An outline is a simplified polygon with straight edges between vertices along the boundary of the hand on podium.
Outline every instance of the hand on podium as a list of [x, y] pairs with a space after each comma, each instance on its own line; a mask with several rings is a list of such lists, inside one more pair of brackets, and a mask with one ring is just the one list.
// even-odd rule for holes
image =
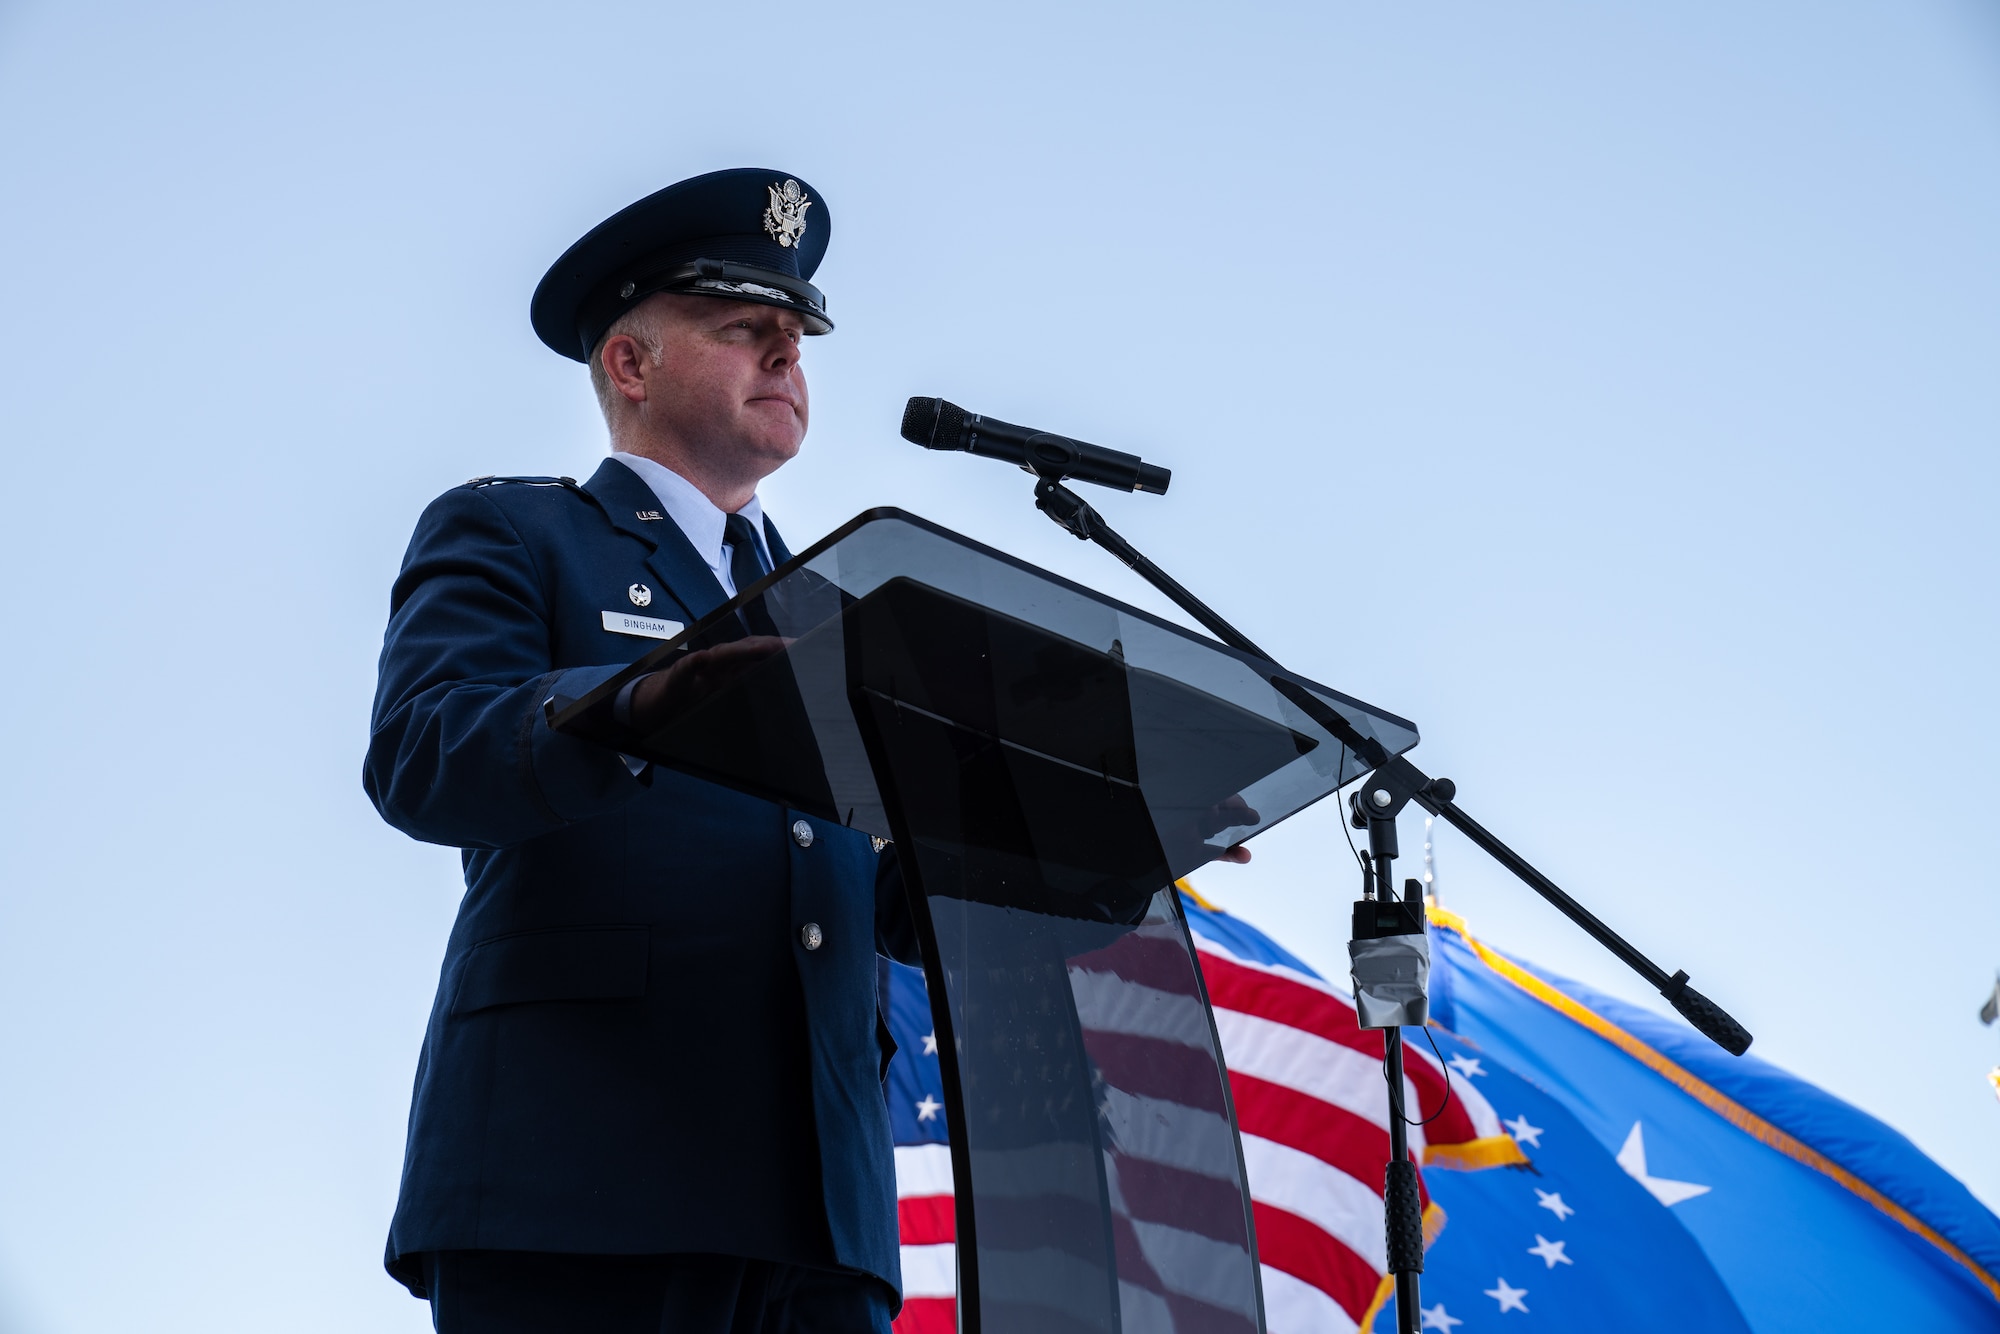
[[631, 686], [630, 721], [643, 735], [655, 733], [763, 661], [784, 651], [792, 641], [781, 636], [751, 636], [684, 654], [662, 670], [641, 677]]
[[[1233, 795], [1220, 802], [1209, 811], [1206, 826], [1201, 832], [1204, 838], [1231, 827], [1256, 824], [1260, 818], [1258, 813], [1250, 807], [1241, 795]], [[1253, 857], [1246, 845], [1238, 844], [1229, 848], [1216, 859], [1233, 864], [1248, 864]]]

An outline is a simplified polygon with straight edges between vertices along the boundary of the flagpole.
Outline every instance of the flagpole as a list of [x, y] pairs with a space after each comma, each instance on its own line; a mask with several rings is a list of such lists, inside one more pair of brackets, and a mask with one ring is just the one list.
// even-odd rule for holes
[[1441, 906], [1441, 901], [1435, 872], [1434, 849], [1434, 827], [1437, 817], [1426, 814], [1424, 825], [1424, 868], [1423, 881], [1426, 892], [1426, 901], [1428, 906]]

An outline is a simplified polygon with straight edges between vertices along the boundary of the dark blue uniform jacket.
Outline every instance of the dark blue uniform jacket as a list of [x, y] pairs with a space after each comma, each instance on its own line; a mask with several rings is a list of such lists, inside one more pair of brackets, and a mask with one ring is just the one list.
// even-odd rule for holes
[[[389, 1271], [421, 1293], [420, 1252], [472, 1248], [618, 1254], [708, 1252], [860, 1270], [900, 1287], [891, 1138], [881, 1079], [894, 1046], [877, 1011], [877, 950], [915, 961], [892, 851], [878, 855], [867, 836], [814, 819], [809, 847], [790, 833], [798, 812], [661, 768], [635, 778], [619, 756], [548, 729], [541, 705], [553, 693], [577, 698], [660, 642], [606, 630], [605, 611], [692, 623], [725, 601], [724, 591], [679, 529], [632, 470], [608, 459], [582, 489], [508, 482], [455, 488], [425, 510], [393, 590], [364, 779], [382, 817], [415, 838], [462, 848], [467, 890], [449, 942], [416, 1076], [401, 1189], [387, 1248]], [[824, 944], [806, 951], [801, 928], [819, 924]], [[633, 584], [651, 591], [643, 611], [627, 595]], [[789, 556], [767, 524], [774, 560]]]

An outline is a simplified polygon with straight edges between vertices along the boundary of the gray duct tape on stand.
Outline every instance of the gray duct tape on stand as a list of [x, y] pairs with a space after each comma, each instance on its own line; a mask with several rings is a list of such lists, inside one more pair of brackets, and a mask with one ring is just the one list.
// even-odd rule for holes
[[1430, 958], [1428, 935], [1417, 933], [1349, 941], [1352, 981], [1360, 1027], [1370, 1029], [1425, 1025], [1428, 1017], [1427, 989]]

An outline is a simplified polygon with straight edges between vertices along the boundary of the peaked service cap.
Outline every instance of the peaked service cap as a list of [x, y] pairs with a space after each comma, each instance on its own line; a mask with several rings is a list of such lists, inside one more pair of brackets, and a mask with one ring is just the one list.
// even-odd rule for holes
[[801, 315], [809, 335], [830, 332], [823, 293], [809, 282], [824, 256], [830, 239], [830, 216], [823, 201], [806, 183], [781, 171], [739, 167], [705, 174], [675, 183], [620, 210], [570, 246], [542, 278], [531, 301], [530, 316], [535, 332], [548, 347], [565, 356], [585, 363], [607, 329], [628, 310], [655, 293], [671, 292], [713, 296], [789, 309]]

